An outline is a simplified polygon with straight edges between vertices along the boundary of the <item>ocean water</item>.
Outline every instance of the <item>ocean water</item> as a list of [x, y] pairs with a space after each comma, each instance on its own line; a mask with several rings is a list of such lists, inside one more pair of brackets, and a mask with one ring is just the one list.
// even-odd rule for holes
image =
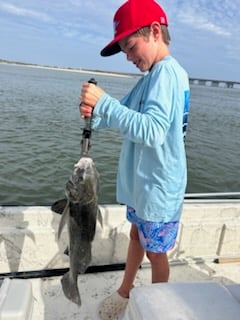
[[[81, 84], [94, 76], [100, 86], [114, 97], [119, 98], [128, 92], [138, 79], [137, 77], [126, 78], [100, 75], [87, 74], [0, 64], [0, 154], [0, 205], [50, 205], [56, 200], [64, 197], [65, 184], [72, 171], [74, 163], [78, 161], [81, 151], [80, 144], [84, 122], [80, 119], [78, 105]], [[186, 147], [188, 166], [188, 193], [211, 192], [240, 192], [240, 89], [234, 89], [220, 88], [191, 85], [191, 105], [186, 143]], [[90, 152], [100, 173], [100, 203], [116, 203], [115, 194], [116, 174], [121, 141], [121, 137], [117, 131], [111, 130], [101, 130], [92, 133], [92, 147]]]

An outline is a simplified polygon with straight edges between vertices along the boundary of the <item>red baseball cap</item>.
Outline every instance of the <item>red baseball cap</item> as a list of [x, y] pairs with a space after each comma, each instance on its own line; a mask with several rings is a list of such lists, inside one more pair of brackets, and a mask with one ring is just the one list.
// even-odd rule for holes
[[100, 54], [103, 56], [110, 56], [117, 53], [121, 51], [118, 41], [131, 34], [135, 32], [141, 28], [146, 26], [150, 26], [152, 22], [156, 21], [163, 25], [169, 26], [168, 25], [167, 17], [164, 11], [160, 6], [160, 5], [153, 0], [129, 0], [122, 5], [116, 12], [113, 19], [114, 33], [114, 39], [106, 46], [102, 49]]

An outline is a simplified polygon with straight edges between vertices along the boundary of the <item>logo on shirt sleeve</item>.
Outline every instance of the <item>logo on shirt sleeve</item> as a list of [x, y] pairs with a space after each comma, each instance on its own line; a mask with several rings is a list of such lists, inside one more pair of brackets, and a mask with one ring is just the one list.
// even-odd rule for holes
[[183, 136], [184, 140], [185, 140], [188, 124], [189, 107], [190, 95], [190, 91], [188, 90], [187, 89], [184, 93], [184, 106], [183, 123]]

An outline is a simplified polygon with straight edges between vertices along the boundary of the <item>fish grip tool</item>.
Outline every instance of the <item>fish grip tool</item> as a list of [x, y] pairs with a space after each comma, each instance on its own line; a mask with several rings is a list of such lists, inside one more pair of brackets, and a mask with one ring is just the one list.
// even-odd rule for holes
[[[84, 156], [88, 155], [89, 150], [91, 146], [90, 142], [91, 136], [91, 118], [93, 117], [88, 117], [84, 119], [85, 123], [85, 125], [83, 129], [81, 144], [82, 150], [82, 155], [84, 155]], [[88, 82], [88, 83], [92, 83], [96, 85], [97, 85], [97, 81], [93, 78], [91, 78]]]

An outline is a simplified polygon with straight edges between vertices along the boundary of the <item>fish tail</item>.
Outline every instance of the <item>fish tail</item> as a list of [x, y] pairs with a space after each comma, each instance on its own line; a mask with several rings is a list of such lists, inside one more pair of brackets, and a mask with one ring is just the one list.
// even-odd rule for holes
[[71, 276], [70, 272], [67, 272], [62, 278], [61, 280], [62, 286], [63, 291], [66, 297], [74, 303], [80, 306], [81, 306], [81, 300], [79, 292], [77, 285], [77, 280], [74, 281], [73, 277]]

